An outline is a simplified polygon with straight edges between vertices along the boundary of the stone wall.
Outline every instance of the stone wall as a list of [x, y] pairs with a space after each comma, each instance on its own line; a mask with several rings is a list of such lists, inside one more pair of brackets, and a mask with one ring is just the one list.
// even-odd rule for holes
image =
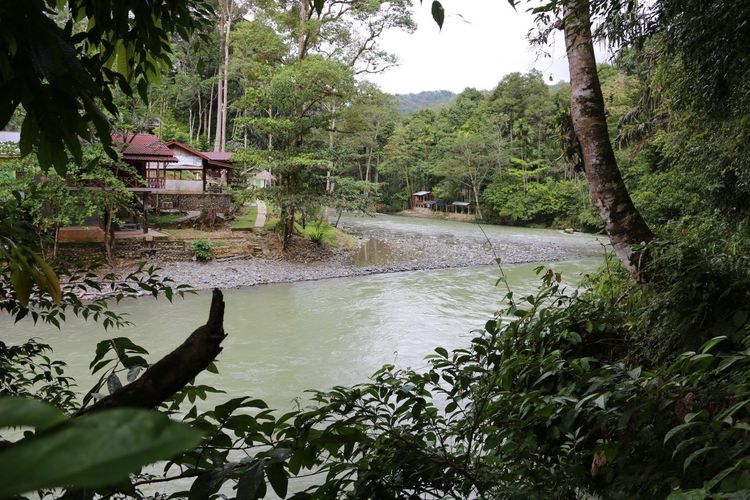
[[[115, 240], [114, 253], [115, 258], [134, 260], [145, 260], [152, 259], [163, 262], [172, 261], [185, 261], [192, 260], [191, 241], [181, 240], [154, 239], [148, 242], [145, 238], [128, 238]], [[103, 243], [63, 243], [58, 245], [58, 260], [69, 266], [74, 267], [105, 263], [105, 252]], [[270, 252], [262, 237], [251, 237], [223, 240], [221, 244], [212, 241], [212, 256], [217, 259], [237, 257], [267, 256]]]
[[106, 260], [104, 243], [95, 242], [75, 242], [73, 243], [58, 243], [57, 254], [57, 261], [62, 264], [70, 268], [85, 267], [101, 264]]
[[[115, 240], [114, 257], [135, 260], [154, 259], [162, 261], [184, 261], [192, 258], [188, 242], [180, 240], [158, 240], [146, 241], [140, 238], [130, 238]], [[58, 245], [58, 261], [66, 265], [74, 267], [103, 263], [105, 259], [105, 251], [103, 243], [92, 243], [62, 243]]]
[[151, 193], [149, 196], [149, 202], [152, 207], [163, 207], [165, 202], [171, 204], [172, 208], [185, 211], [194, 210], [200, 210], [209, 208], [213, 208], [218, 212], [223, 213], [229, 211], [231, 204], [231, 195], [222, 193], [181, 193], [177, 194], [159, 193]]
[[117, 240], [114, 251], [116, 257], [135, 260], [154, 258], [161, 261], [181, 261], [190, 259], [191, 255], [189, 247], [184, 240], [156, 240], [148, 241], [138, 238]]

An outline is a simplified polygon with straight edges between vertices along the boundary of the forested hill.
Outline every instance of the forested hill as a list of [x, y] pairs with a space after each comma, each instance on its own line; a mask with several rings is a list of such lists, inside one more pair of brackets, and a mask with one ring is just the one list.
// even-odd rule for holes
[[435, 91], [424, 91], [416, 93], [400, 94], [396, 94], [397, 103], [400, 111], [405, 114], [410, 114], [418, 110], [427, 108], [432, 109], [438, 109], [448, 105], [455, 99], [456, 94], [447, 90], [437, 90]]

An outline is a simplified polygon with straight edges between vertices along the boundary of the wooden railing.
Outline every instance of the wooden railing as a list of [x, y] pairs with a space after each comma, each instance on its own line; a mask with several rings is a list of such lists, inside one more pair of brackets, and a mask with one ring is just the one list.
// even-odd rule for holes
[[151, 178], [147, 179], [148, 188], [159, 189], [164, 189], [165, 187], [165, 179], [163, 178]]

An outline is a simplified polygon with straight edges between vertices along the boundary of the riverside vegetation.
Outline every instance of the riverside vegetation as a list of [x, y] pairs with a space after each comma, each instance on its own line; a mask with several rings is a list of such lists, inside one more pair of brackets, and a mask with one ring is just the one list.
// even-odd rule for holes
[[[193, 380], [202, 370], [214, 370], [224, 335], [222, 294], [215, 290], [208, 321], [164, 359], [150, 363], [143, 348], [120, 336], [97, 342], [91, 368], [101, 379], [81, 400], [48, 347], [32, 339], [22, 345], [0, 344], [0, 426], [31, 429], [0, 446], [0, 497], [36, 490], [53, 497], [63, 487], [67, 498], [142, 496], [155, 490], [187, 498], [260, 498], [270, 492], [296, 498], [741, 498], [750, 494], [750, 266], [748, 154], [750, 7], [745, 1], [659, 0], [646, 5], [605, 0], [538, 1], [538, 42], [545, 43], [552, 29], [563, 28], [571, 69], [571, 103], [558, 99], [558, 139], [531, 118], [521, 92], [496, 109], [476, 114], [504, 95], [465, 93], [439, 115], [419, 111], [386, 141], [376, 132], [357, 148], [364, 179], [363, 193], [371, 193], [366, 172], [389, 163], [409, 194], [419, 178], [431, 178], [448, 190], [454, 176], [498, 216], [528, 221], [561, 218], [588, 220], [608, 233], [614, 252], [581, 289], [565, 289], [553, 269], [541, 269], [538, 293], [518, 298], [505, 285], [500, 265], [498, 285], [507, 303], [463, 349], [437, 349], [420, 372], [385, 366], [366, 384], [313, 392], [313, 402], [283, 415], [248, 395], [205, 410], [197, 401], [218, 390]], [[224, 63], [215, 80], [221, 119], [215, 140], [233, 140], [227, 122], [232, 29], [263, 38], [262, 48], [279, 48], [290, 67], [251, 66], [255, 80], [241, 84], [254, 104], [242, 109], [241, 139], [269, 142], [282, 180], [272, 193], [290, 237], [299, 212], [309, 217], [320, 203], [335, 202], [324, 180], [338, 174], [331, 163], [329, 126], [345, 103], [332, 100], [308, 116], [309, 104], [322, 102], [319, 88], [296, 92], [293, 84], [321, 83], [337, 98], [352, 87], [344, 62], [320, 54], [347, 54], [326, 37], [356, 23], [397, 22], [382, 12], [403, 13], [407, 2], [294, 2], [291, 11], [267, 1], [252, 24], [236, 23], [237, 3], [221, 0], [216, 12], [202, 1], [103, 4], [89, 0], [68, 0], [65, 13], [35, 4], [0, 5], [6, 49], [0, 52], [4, 89], [0, 121], [23, 121], [21, 153], [36, 154], [41, 168], [64, 171], [70, 156], [80, 161], [79, 136], [108, 138], [98, 104], [113, 115], [133, 109], [115, 102], [114, 83], [128, 96], [136, 88], [147, 101], [147, 83], [167, 60], [171, 36], [188, 38], [216, 22]], [[20, 194], [2, 205], [0, 252], [4, 263], [0, 307], [20, 321], [61, 322], [70, 312], [114, 328], [127, 321], [107, 306], [141, 290], [170, 299], [188, 290], [156, 277], [156, 269], [143, 267], [128, 276], [95, 280], [92, 274], [54, 270], [38, 253], [38, 239]], [[575, 194], [567, 212], [558, 206], [524, 213], [566, 182], [587, 185], [599, 218], [580, 215], [590, 202]], [[466, 117], [431, 147], [431, 124], [465, 105]], [[607, 39], [617, 52], [614, 68], [595, 67], [592, 39]], [[555, 175], [544, 147], [557, 144], [572, 172]], [[506, 78], [540, 89], [541, 100], [551, 92], [533, 74]], [[506, 159], [488, 169], [483, 151], [499, 143]], [[396, 138], [399, 152], [385, 161], [373, 152]], [[289, 495], [289, 478], [311, 476], [312, 485]], [[80, 302], [76, 290], [110, 290], [89, 303]], [[425, 171], [434, 148], [444, 157], [439, 171]], [[430, 7], [438, 25], [446, 19], [438, 1]], [[292, 57], [274, 41], [296, 40]], [[398, 198], [398, 187], [384, 187], [382, 196]], [[69, 29], [61, 28], [51, 14], [69, 19]], [[411, 30], [409, 18], [398, 17], [398, 26]], [[371, 53], [355, 63], [375, 64]], [[67, 84], [73, 77], [82, 84], [71, 91]], [[165, 466], [142, 468], [161, 459]], [[55, 65], [54, 53], [69, 65]], [[269, 101], [287, 95], [290, 102]]]

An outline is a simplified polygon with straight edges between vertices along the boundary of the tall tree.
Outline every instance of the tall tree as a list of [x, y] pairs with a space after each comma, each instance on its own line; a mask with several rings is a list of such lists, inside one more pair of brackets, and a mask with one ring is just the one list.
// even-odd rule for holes
[[477, 214], [480, 219], [484, 218], [480, 202], [480, 197], [483, 186], [491, 177], [496, 168], [498, 158], [492, 152], [495, 141], [488, 132], [473, 130], [467, 128], [459, 131], [449, 139], [446, 149], [446, 153], [436, 168], [436, 173], [455, 180], [469, 190], [476, 207]]
[[218, 0], [218, 25], [220, 45], [223, 61], [220, 69], [218, 82], [216, 116], [216, 128], [214, 142], [214, 151], [224, 151], [226, 147], [227, 132], [226, 134], [228, 106], [228, 97], [230, 62], [230, 38], [232, 23], [247, 11], [243, 0]]
[[588, 1], [569, 1], [565, 3], [563, 14], [563, 23], [569, 66], [572, 91], [571, 96], [571, 113], [575, 133], [581, 145], [584, 167], [591, 195], [614, 249], [622, 265], [632, 273], [637, 272], [641, 263], [642, 252], [634, 249], [639, 245], [650, 242], [654, 235], [634, 205], [619, 170], [609, 136], [604, 101], [599, 80], [592, 39], [590, 6]]
[[356, 165], [360, 180], [368, 182], [377, 180], [377, 167], [381, 161], [384, 147], [388, 138], [394, 129], [397, 115], [394, 98], [382, 92], [370, 84], [364, 84], [360, 86], [359, 92], [350, 105], [342, 112], [339, 129], [341, 139], [339, 146], [345, 158], [344, 163], [350, 162]]
[[247, 148], [252, 145], [269, 150], [273, 150], [273, 135], [270, 133], [262, 137], [247, 137], [254, 132], [248, 125], [256, 116], [274, 117], [274, 107], [260, 108], [255, 98], [260, 88], [269, 84], [273, 75], [281, 70], [285, 61], [291, 53], [291, 49], [285, 41], [274, 29], [265, 18], [257, 18], [251, 21], [242, 21], [237, 24], [232, 36], [232, 48], [233, 52], [232, 71], [244, 93], [233, 102], [232, 107], [241, 115], [236, 121], [243, 129], [243, 147]]
[[428, 188], [429, 174], [432, 170], [430, 162], [432, 158], [433, 147], [436, 142], [435, 113], [429, 109], [417, 111], [406, 124], [396, 130], [390, 138], [386, 146], [385, 153], [387, 158], [380, 169], [385, 173], [401, 179], [403, 189], [398, 195], [407, 207], [411, 209], [411, 195], [418, 188]]
[[256, 108], [262, 110], [271, 109], [270, 116], [260, 114], [247, 119], [248, 125], [260, 135], [266, 137], [270, 134], [274, 139], [274, 151], [261, 150], [255, 153], [255, 163], [260, 166], [273, 168], [278, 181], [271, 193], [275, 203], [280, 208], [284, 227], [283, 238], [285, 246], [294, 231], [295, 215], [301, 212], [308, 213], [315, 207], [320, 207], [325, 191], [325, 178], [323, 173], [330, 159], [330, 152], [324, 131], [334, 114], [325, 103], [333, 99], [347, 99], [354, 93], [354, 81], [350, 68], [340, 63], [318, 56], [310, 55], [302, 60], [287, 64], [272, 76], [267, 85], [256, 88], [252, 98]]

